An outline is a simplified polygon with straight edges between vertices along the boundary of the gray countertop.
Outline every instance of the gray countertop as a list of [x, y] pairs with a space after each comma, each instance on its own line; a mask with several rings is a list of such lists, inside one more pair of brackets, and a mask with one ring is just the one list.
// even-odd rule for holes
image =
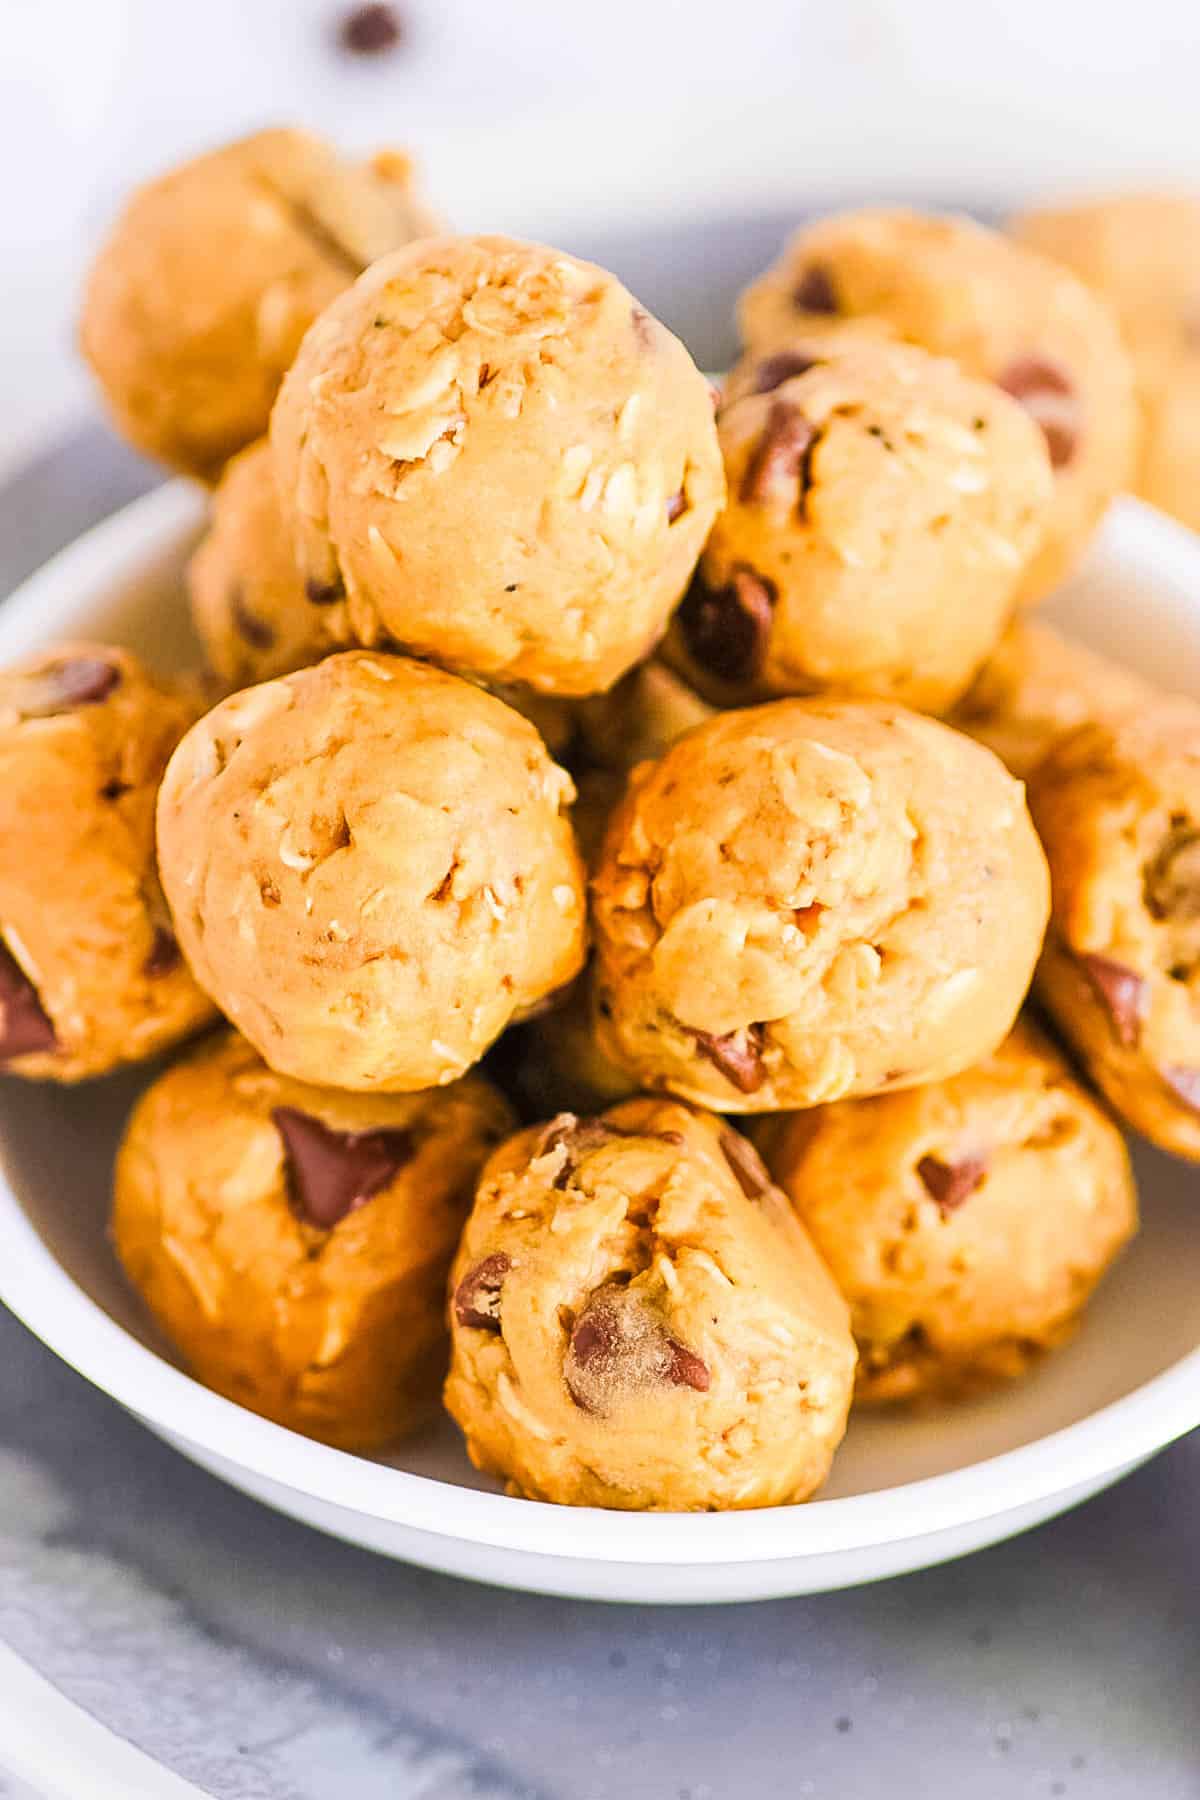
[[[1066, 1795], [1082, 1800], [1200, 1800], [1200, 1434], [1072, 1515], [961, 1563], [844, 1594], [717, 1609], [618, 1608], [502, 1593], [383, 1561], [277, 1517], [188, 1464], [59, 1363], [10, 1318], [0, 1313], [0, 1638], [86, 1711], [219, 1800], [516, 1800], [755, 1800], [761, 1794], [855, 1800], [885, 1789], [900, 1800], [969, 1793], [974, 1800]], [[45, 457], [0, 496], [0, 590], [5, 591], [55, 548], [147, 484], [147, 472], [92, 431]]]

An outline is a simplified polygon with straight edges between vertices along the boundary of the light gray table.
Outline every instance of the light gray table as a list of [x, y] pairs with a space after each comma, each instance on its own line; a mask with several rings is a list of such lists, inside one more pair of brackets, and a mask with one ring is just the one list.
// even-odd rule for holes
[[[884, 1791], [895, 1800], [1038, 1800], [1200, 1800], [1200, 1434], [1073, 1515], [967, 1561], [879, 1586], [822, 1597], [719, 1609], [613, 1608], [496, 1592], [373, 1558], [269, 1513], [178, 1458], [0, 1314], [0, 1638], [96, 1718], [220, 1800], [698, 1800], [857, 1800]], [[5, 591], [54, 549], [146, 485], [150, 474], [94, 429], [47, 455], [0, 496], [0, 591]], [[702, 245], [691, 246], [694, 287], [675, 273], [669, 294], [656, 291], [657, 246], [572, 245], [604, 256], [688, 334], [700, 358], [714, 366], [726, 352]], [[723, 237], [722, 288], [738, 286], [777, 230], [767, 221]]]

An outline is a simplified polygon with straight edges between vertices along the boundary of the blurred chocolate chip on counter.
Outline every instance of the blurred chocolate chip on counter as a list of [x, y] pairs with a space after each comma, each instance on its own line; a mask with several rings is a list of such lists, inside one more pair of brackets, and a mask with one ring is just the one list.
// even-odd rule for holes
[[405, 35], [404, 24], [396, 8], [390, 4], [374, 3], [354, 7], [343, 14], [338, 24], [337, 35], [338, 42], [345, 51], [358, 56], [377, 56], [393, 50], [403, 42]]

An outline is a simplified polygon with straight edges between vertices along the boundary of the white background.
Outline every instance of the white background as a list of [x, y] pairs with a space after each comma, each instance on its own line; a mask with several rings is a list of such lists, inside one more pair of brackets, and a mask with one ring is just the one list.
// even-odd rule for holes
[[71, 355], [71, 330], [81, 268], [129, 183], [203, 144], [271, 120], [312, 123], [357, 148], [397, 141], [418, 151], [432, 193], [455, 223], [553, 235], [579, 219], [662, 218], [847, 193], [941, 194], [1006, 201], [1034, 191], [1140, 177], [1200, 181], [1200, 8], [1182, 0], [814, 0], [401, 0], [409, 28], [406, 47], [382, 59], [353, 61], [333, 46], [338, 0], [0, 0], [0, 165], [3, 169], [0, 472], [91, 398]]

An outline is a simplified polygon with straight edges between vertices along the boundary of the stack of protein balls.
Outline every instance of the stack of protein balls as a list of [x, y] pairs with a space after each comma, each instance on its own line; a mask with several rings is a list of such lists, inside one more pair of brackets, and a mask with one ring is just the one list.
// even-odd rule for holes
[[[1064, 576], [1142, 451], [1131, 361], [1103, 301], [1062, 265], [971, 222], [873, 210], [804, 229], [740, 305], [746, 351], [718, 399], [681, 344], [603, 269], [509, 238], [434, 235], [399, 155], [352, 167], [307, 134], [278, 130], [202, 158], [137, 195], [95, 264], [84, 309], [83, 344], [123, 432], [141, 447], [214, 485], [211, 527], [189, 570], [194, 618], [222, 697], [208, 712], [107, 645], [59, 645], [2, 678], [3, 1062], [15, 1074], [67, 1082], [155, 1054], [225, 1017], [143, 1093], [117, 1159], [114, 1240], [128, 1275], [198, 1378], [269, 1417], [351, 1450], [384, 1447], [447, 1405], [475, 1461], [530, 1497], [629, 1509], [718, 1509], [804, 1500], [824, 1480], [853, 1402], [908, 1402], [1019, 1375], [1061, 1341], [1137, 1220], [1119, 1115], [1165, 1147], [1200, 1160], [1200, 712], [1030, 622], [1024, 609]], [[1031, 987], [1063, 1049], [1019, 1012]]]

